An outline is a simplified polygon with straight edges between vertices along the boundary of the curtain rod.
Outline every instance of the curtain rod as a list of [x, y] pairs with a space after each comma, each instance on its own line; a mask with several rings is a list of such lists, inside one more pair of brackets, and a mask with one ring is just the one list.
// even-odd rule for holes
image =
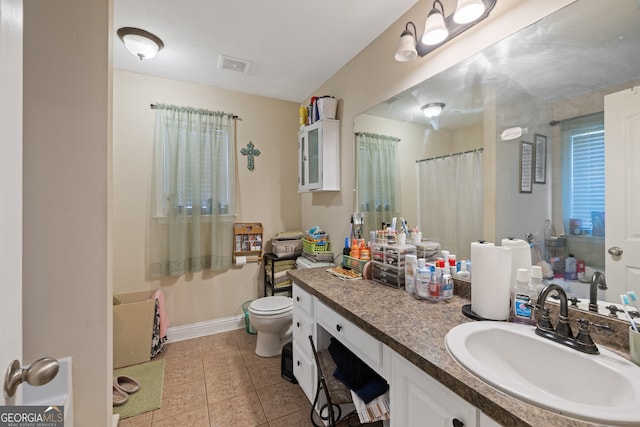
[[400, 142], [402, 140], [401, 139], [396, 137], [379, 134], [372, 133], [366, 132], [355, 132], [355, 135], [358, 136], [362, 135], [365, 136], [380, 137], [392, 139], [396, 142]]
[[[155, 104], [150, 104], [150, 107], [152, 110], [157, 109], [157, 105]], [[243, 120], [237, 116], [232, 114], [231, 117], [232, 119]]]
[[483, 148], [479, 148], [475, 149], [462, 152], [448, 154], [440, 156], [439, 156], [417, 160], [416, 159], [416, 163], [445, 158], [455, 156], [471, 153], [476, 152], [483, 152]]

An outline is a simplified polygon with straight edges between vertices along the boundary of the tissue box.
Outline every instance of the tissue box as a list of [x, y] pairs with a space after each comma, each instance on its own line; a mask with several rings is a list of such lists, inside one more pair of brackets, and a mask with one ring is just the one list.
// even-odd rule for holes
[[142, 363], [150, 360], [153, 330], [153, 323], [155, 315], [155, 300], [148, 300], [154, 292], [143, 291], [141, 292], [125, 293], [116, 295], [122, 304], [113, 305], [113, 366], [117, 368]]

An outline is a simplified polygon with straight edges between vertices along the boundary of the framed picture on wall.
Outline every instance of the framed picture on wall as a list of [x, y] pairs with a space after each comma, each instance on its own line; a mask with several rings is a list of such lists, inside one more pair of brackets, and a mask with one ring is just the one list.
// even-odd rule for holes
[[539, 183], [544, 184], [546, 181], [546, 149], [547, 137], [539, 134], [534, 134], [535, 155], [534, 178], [534, 183]]
[[534, 162], [533, 143], [529, 142], [521, 141], [520, 148], [520, 168], [519, 191], [521, 193], [532, 193], [532, 178]]

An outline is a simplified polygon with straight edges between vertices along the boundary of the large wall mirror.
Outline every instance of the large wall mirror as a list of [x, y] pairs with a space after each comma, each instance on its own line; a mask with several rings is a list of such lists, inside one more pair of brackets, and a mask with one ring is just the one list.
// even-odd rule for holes
[[[609, 269], [606, 237], [612, 226], [608, 221], [606, 230], [599, 221], [607, 220], [608, 210], [587, 207], [588, 212], [582, 221], [571, 221], [569, 212], [579, 203], [580, 196], [604, 199], [604, 171], [598, 183], [587, 183], [590, 188], [569, 187], [576, 178], [567, 166], [572, 138], [599, 139], [608, 151], [613, 144], [604, 136], [605, 96], [625, 90], [629, 91], [640, 83], [640, 0], [598, 1], [577, 1], [443, 72], [373, 107], [354, 119], [354, 130], [400, 138], [399, 147], [402, 214], [410, 224], [421, 224], [424, 235], [436, 238], [449, 250], [468, 257], [470, 241], [482, 239], [498, 243], [506, 237], [524, 238], [529, 233], [543, 243], [545, 220], [550, 219], [558, 235], [565, 236], [565, 255], [572, 253], [587, 263], [587, 277], [591, 271]], [[482, 194], [481, 208], [458, 211], [458, 226], [475, 221], [479, 225], [464, 242], [448, 240], [449, 232], [442, 232], [444, 219], [433, 221], [427, 213], [432, 210], [455, 212], [444, 197], [419, 202], [425, 179], [420, 177], [420, 163], [431, 159], [452, 157], [465, 152], [482, 153], [481, 187], [473, 189], [473, 194]], [[620, 293], [633, 289], [640, 294], [640, 274], [628, 273], [640, 269], [626, 268], [628, 280], [624, 289], [617, 288], [607, 270], [609, 290], [600, 297], [619, 302]], [[434, 118], [426, 118], [420, 107], [430, 103], [445, 103], [442, 113]], [[588, 176], [597, 174], [596, 163], [582, 165]], [[588, 155], [606, 157], [587, 143]], [[628, 266], [640, 264], [637, 259], [626, 259]], [[453, 189], [453, 181], [438, 184]], [[575, 168], [578, 161], [575, 157], [570, 165]], [[634, 191], [626, 191], [626, 197], [630, 198]], [[574, 195], [569, 207], [569, 193]]]

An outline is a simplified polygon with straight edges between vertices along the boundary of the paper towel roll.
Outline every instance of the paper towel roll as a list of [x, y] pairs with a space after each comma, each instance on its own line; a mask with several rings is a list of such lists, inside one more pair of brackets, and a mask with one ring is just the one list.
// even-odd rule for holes
[[511, 275], [510, 284], [515, 283], [516, 275], [518, 269], [521, 268], [527, 269], [530, 274], [532, 265], [531, 258], [531, 247], [527, 241], [520, 239], [502, 239], [502, 246], [509, 247], [512, 252]]
[[247, 262], [247, 257], [245, 256], [236, 256], [235, 259], [235, 265], [238, 266], [242, 266], [246, 264]]
[[509, 313], [511, 280], [512, 252], [508, 246], [496, 246], [492, 243], [472, 242], [471, 247], [471, 260], [473, 268], [471, 295], [471, 308], [473, 312], [484, 319], [497, 320], [507, 320]]

